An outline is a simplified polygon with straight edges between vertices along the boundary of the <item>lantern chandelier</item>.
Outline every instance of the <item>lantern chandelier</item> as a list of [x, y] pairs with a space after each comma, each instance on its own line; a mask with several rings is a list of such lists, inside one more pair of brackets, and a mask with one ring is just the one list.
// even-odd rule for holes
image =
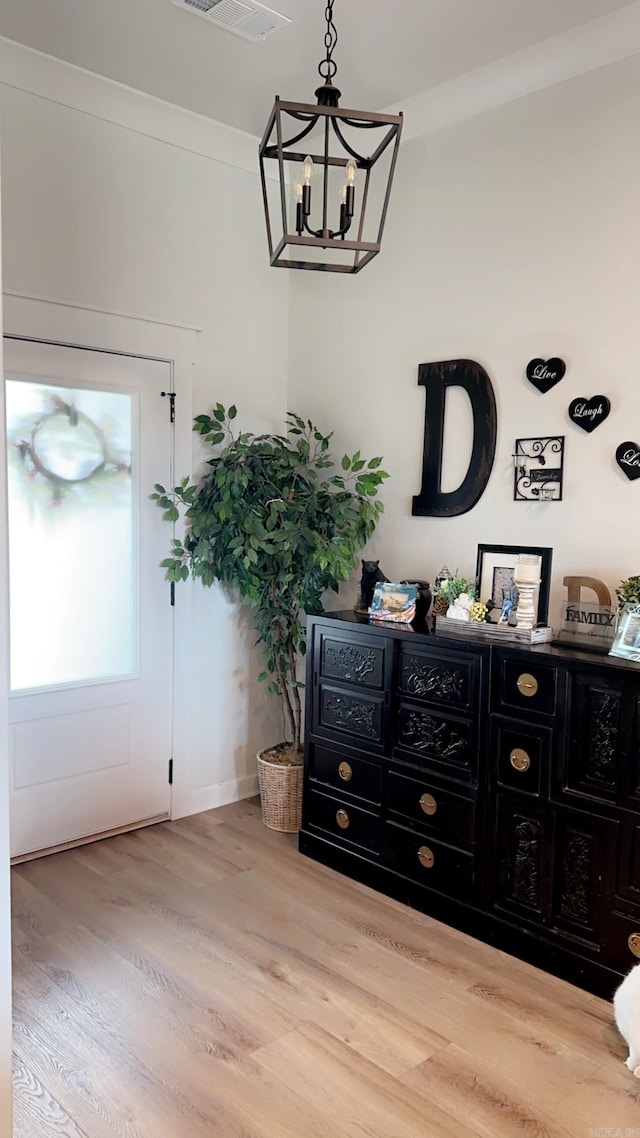
[[[338, 38], [333, 19], [334, 0], [328, 0], [326, 7], [325, 57], [317, 67], [324, 82], [315, 92], [318, 105], [280, 100], [277, 96], [259, 149], [260, 168], [271, 266], [349, 273], [358, 273], [379, 251], [386, 217], [402, 128], [402, 116], [346, 110], [339, 107], [340, 91], [332, 84], [338, 69], [332, 55]], [[367, 131], [368, 152], [364, 152], [362, 131]], [[277, 169], [265, 166], [268, 159], [277, 163]]]

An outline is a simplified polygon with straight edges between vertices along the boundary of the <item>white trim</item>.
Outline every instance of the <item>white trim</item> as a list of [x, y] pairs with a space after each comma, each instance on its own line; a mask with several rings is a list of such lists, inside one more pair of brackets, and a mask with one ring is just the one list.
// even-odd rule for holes
[[[404, 112], [403, 142], [443, 128], [493, 108], [596, 69], [640, 53], [640, 0], [497, 60], [485, 66], [419, 93], [385, 110], [390, 113]], [[60, 60], [0, 36], [0, 74], [4, 85], [22, 90], [187, 151], [258, 175], [258, 137]]]
[[47, 296], [14, 290], [7, 289], [3, 291], [5, 297], [13, 297], [83, 311], [92, 312], [114, 317], [172, 328], [198, 333], [203, 333], [203, 329], [199, 327], [122, 311], [106, 309], [84, 303], [69, 300], [52, 298]]
[[187, 791], [183, 790], [179, 797], [174, 794], [172, 798], [172, 820], [212, 809], [258, 795], [258, 775], [254, 774], [241, 777]]
[[258, 175], [258, 138], [197, 113], [167, 102], [0, 36], [0, 74], [2, 84], [21, 90], [193, 153]]
[[522, 97], [640, 53], [640, 0], [602, 17], [570, 29], [452, 80], [427, 90], [385, 109], [388, 114], [402, 110], [404, 115], [403, 142], [441, 129]]
[[[4, 297], [4, 334], [75, 343], [83, 346], [165, 360], [171, 363], [179, 408], [185, 411], [175, 416], [173, 471], [191, 470], [192, 466], [192, 376], [196, 358], [198, 337], [194, 331], [153, 321], [146, 323], [138, 318], [128, 319], [99, 310], [72, 306], [6, 293]], [[184, 812], [175, 808], [189, 793], [190, 686], [179, 678], [188, 675], [191, 659], [191, 607], [193, 583], [190, 579], [180, 585], [180, 603], [174, 607], [174, 662], [173, 736], [174, 780], [171, 789], [170, 815], [175, 818]]]

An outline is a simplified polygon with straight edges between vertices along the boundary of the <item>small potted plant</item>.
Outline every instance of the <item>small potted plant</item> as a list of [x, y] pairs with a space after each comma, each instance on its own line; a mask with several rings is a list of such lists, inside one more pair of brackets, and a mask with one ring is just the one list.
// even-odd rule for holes
[[447, 606], [444, 615], [450, 618], [464, 620], [469, 620], [472, 606], [476, 598], [475, 583], [463, 577], [454, 576], [442, 581], [438, 588], [437, 594]]
[[623, 580], [619, 586], [615, 591], [617, 596], [620, 610], [626, 604], [640, 604], [640, 576], [636, 575]]
[[177, 521], [184, 509], [186, 536], [174, 539], [172, 554], [162, 564], [170, 581], [199, 578], [206, 587], [218, 581], [234, 589], [241, 602], [250, 607], [259, 642], [263, 647], [266, 670], [257, 677], [281, 701], [289, 738], [258, 754], [258, 767], [264, 822], [271, 828], [291, 832], [299, 830], [302, 778], [302, 716], [297, 662], [306, 650], [305, 615], [323, 612], [323, 594], [348, 579], [357, 562], [357, 555], [373, 533], [383, 507], [375, 498], [386, 475], [378, 456], [367, 461], [359, 453], [344, 455], [337, 467], [330, 453], [331, 436], [296, 414], [287, 414], [285, 434], [234, 433], [235, 407], [224, 408], [219, 402], [210, 414], [197, 415], [193, 428], [214, 451], [203, 476], [196, 482], [186, 477], [171, 491], [158, 484], [152, 494], [168, 523]]

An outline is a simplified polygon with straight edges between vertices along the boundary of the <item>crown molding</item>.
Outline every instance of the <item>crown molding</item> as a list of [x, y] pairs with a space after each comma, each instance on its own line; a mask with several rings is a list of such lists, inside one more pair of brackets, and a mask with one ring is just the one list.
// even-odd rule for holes
[[[512, 101], [640, 53], [640, 0], [636, 0], [623, 8], [569, 30], [385, 108], [386, 113], [404, 113], [403, 143], [462, 121]], [[218, 162], [258, 175], [257, 137], [12, 41], [0, 36], [0, 69], [1, 83]]]
[[520, 98], [630, 57], [640, 53], [640, 0], [607, 15], [568, 30], [457, 78], [427, 90], [385, 110], [389, 113], [404, 112], [403, 142], [431, 133]]
[[257, 176], [259, 171], [257, 152], [259, 139], [251, 135], [199, 114], [177, 106], [0, 36], [0, 83], [31, 94], [212, 160], [247, 171]]

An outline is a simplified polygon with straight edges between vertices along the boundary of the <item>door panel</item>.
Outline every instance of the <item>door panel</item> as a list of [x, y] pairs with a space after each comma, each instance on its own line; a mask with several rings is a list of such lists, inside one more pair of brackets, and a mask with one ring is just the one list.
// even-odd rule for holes
[[15, 856], [168, 812], [171, 709], [172, 620], [168, 588], [158, 564], [167, 553], [169, 530], [148, 495], [155, 482], [171, 483], [171, 428], [168, 401], [160, 396], [172, 383], [167, 362], [6, 338], [5, 345], [9, 511], [11, 655], [10, 740], [12, 779], [12, 852]]

